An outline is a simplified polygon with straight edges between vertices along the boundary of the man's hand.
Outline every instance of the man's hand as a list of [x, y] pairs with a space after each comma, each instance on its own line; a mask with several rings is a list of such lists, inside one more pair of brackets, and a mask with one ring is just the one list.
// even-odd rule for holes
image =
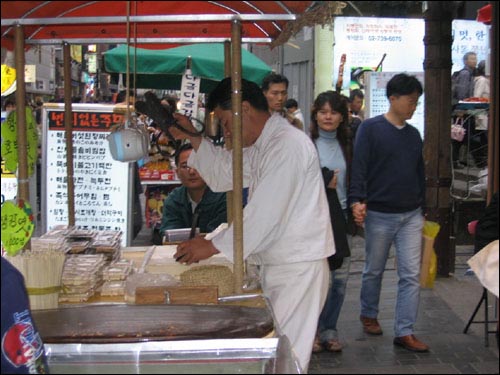
[[363, 226], [364, 220], [366, 216], [366, 203], [361, 203], [359, 202], [352, 205], [352, 211], [355, 223], [359, 226]]
[[327, 187], [332, 189], [336, 189], [337, 185], [338, 177], [339, 170], [335, 170], [334, 173], [333, 177], [332, 177], [327, 186]]
[[196, 237], [190, 240], [185, 241], [178, 245], [177, 251], [174, 255], [175, 260], [180, 263], [189, 264], [196, 263], [200, 261], [208, 258], [220, 252], [214, 247], [212, 241], [205, 240], [205, 239], [201, 237]]
[[[198, 132], [197, 131], [193, 125], [188, 117], [183, 115], [179, 113], [174, 113], [173, 115], [178, 125], [190, 132], [194, 133]], [[190, 136], [173, 126], [169, 128], [169, 130], [174, 137], [174, 138], [179, 139], [186, 139], [190, 138]]]
[[[183, 139], [189, 139], [195, 150], [198, 150], [199, 145], [200, 145], [202, 140], [202, 136], [193, 136], [186, 133], [179, 129], [174, 126], [170, 126], [169, 130], [173, 137], [178, 140]], [[174, 113], [173, 115], [178, 125], [192, 133], [197, 133], [198, 131], [194, 126], [189, 118], [179, 113]]]

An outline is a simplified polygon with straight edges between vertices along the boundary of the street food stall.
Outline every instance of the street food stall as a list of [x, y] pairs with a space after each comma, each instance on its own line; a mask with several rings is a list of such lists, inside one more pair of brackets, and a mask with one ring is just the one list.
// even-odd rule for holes
[[[153, 291], [136, 288], [136, 302], [141, 293], [145, 300], [160, 297], [161, 304], [133, 305], [96, 295], [100, 300], [88, 298], [83, 306], [61, 306], [57, 309], [34, 311], [34, 317], [46, 346], [50, 368], [52, 373], [89, 372], [143, 372], [158, 371], [175, 373], [214, 372], [296, 373], [300, 371], [286, 337], [281, 336], [271, 310], [261, 295], [245, 297], [243, 263], [242, 162], [241, 124], [241, 43], [267, 43], [275, 46], [284, 43], [303, 27], [330, 21], [342, 6], [342, 2], [201, 2], [134, 2], [2, 1], [2, 45], [15, 50], [17, 78], [16, 102], [23, 103], [24, 71], [24, 46], [63, 43], [65, 78], [70, 76], [70, 61], [69, 44], [119, 43], [129, 45], [131, 28], [135, 46], [147, 44], [152, 47], [200, 42], [225, 42], [226, 74], [232, 76], [233, 98], [233, 182], [232, 213], [234, 233], [234, 263], [232, 267], [231, 295], [221, 297], [218, 286], [216, 304], [171, 304], [175, 294], [170, 285]], [[71, 82], [65, 79], [64, 125], [66, 142], [68, 229], [74, 230], [75, 220], [73, 168], [73, 120], [70, 94]], [[17, 112], [19, 167], [19, 198], [28, 200], [26, 157], [23, 152], [25, 128], [24, 106], [19, 104]], [[169, 254], [167, 249], [144, 250], [139, 275], [154, 264], [155, 255]], [[249, 299], [256, 299], [258, 307], [233, 305]], [[72, 290], [78, 295], [80, 285], [73, 281]], [[126, 258], [126, 250], [117, 259]], [[127, 87], [132, 87], [128, 78]]]
[[[189, 270], [218, 267], [228, 270], [229, 262], [221, 257], [204, 261], [202, 265], [189, 266], [176, 263], [172, 257], [175, 246], [130, 247], [121, 249], [122, 258], [95, 272], [82, 270], [82, 264], [94, 255], [73, 256], [80, 273], [71, 275], [71, 255], [67, 262], [62, 279], [62, 292], [58, 309], [33, 311], [33, 315], [47, 351], [51, 373], [79, 373], [83, 372], [104, 373], [156, 372], [169, 373], [195, 373], [199, 372], [220, 373], [248, 372], [253, 373], [296, 373], [295, 361], [291, 354], [286, 338], [275, 334], [274, 319], [264, 299], [257, 293], [248, 293], [241, 296], [227, 295], [222, 285], [191, 286], [181, 281]], [[85, 275], [94, 275], [102, 273], [103, 283], [92, 292], [82, 293], [88, 286]], [[223, 283], [228, 280], [219, 279]]]
[[[286, 337], [280, 335], [271, 309], [258, 290], [246, 290], [242, 295], [234, 295], [232, 291], [233, 275], [231, 271], [232, 264], [220, 254], [194, 265], [179, 264], [172, 258], [177, 245], [121, 247], [103, 246], [103, 234], [94, 233], [100, 245], [94, 245], [95, 254], [80, 254], [75, 241], [71, 240], [60, 247], [70, 247], [62, 277], [58, 309], [33, 310], [33, 317], [43, 339], [52, 373], [129, 373], [133, 372], [192, 373], [299, 373], [298, 368]], [[77, 231], [80, 240], [84, 234], [82, 230], [64, 230], [68, 239]], [[58, 229], [49, 232], [43, 239], [48, 240]]]

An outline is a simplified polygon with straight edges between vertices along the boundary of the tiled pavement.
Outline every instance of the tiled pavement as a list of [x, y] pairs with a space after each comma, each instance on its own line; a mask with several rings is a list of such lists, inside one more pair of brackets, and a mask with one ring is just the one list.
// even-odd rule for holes
[[[457, 248], [457, 261], [455, 274], [447, 278], [437, 277], [434, 289], [422, 289], [418, 319], [415, 329], [415, 335], [431, 347], [430, 353], [413, 353], [393, 345], [393, 322], [397, 279], [393, 256], [388, 260], [381, 294], [379, 320], [384, 332], [383, 336], [369, 336], [364, 333], [359, 322], [359, 295], [364, 254], [364, 239], [357, 237], [354, 241], [352, 261], [346, 296], [338, 324], [340, 337], [345, 346], [341, 353], [324, 352], [313, 355], [310, 363], [309, 374], [342, 373], [379, 374], [393, 373], [398, 374], [440, 374], [444, 373], [463, 374], [499, 374], [499, 356], [494, 335], [489, 335], [489, 347], [485, 348], [482, 324], [472, 324], [467, 335], [462, 332], [481, 295], [482, 289], [474, 275], [464, 276], [467, 266], [465, 262], [472, 255], [470, 247], [462, 246]], [[490, 294], [489, 304], [490, 318], [495, 312], [495, 300]], [[483, 311], [482, 307], [474, 320], [483, 320]], [[494, 330], [494, 324], [489, 328]]]

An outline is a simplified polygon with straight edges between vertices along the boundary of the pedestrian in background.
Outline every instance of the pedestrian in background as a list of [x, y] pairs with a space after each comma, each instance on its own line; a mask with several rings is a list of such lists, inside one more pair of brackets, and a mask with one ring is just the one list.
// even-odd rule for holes
[[[463, 57], [463, 61], [464, 65], [462, 69], [453, 73], [451, 81], [452, 83], [452, 106], [455, 107], [461, 100], [474, 96], [474, 73], [477, 63], [477, 54], [474, 52], [467, 52]], [[473, 116], [465, 116], [465, 111], [455, 111], [453, 120], [455, 124], [461, 124], [465, 130], [463, 140], [452, 139], [452, 155], [453, 167], [456, 169], [461, 169], [468, 164], [468, 154], [460, 161], [460, 149], [468, 145], [470, 138], [475, 131], [475, 122]], [[467, 153], [471, 150], [467, 149]]]
[[349, 103], [348, 115], [349, 119], [348, 121], [351, 131], [352, 135], [352, 139], [354, 140], [356, 135], [357, 130], [362, 121], [358, 116], [354, 116], [351, 107], [351, 100], [348, 96], [344, 96]]
[[[487, 153], [488, 139], [487, 135], [488, 125], [488, 110], [484, 109], [475, 115], [475, 121], [474, 132], [471, 136], [471, 141], [472, 147], [471, 153], [478, 168], [484, 168], [487, 164]], [[490, 79], [486, 76], [485, 69], [485, 60], [481, 60], [478, 64], [474, 72], [474, 86], [473, 97], [477, 98], [490, 99]]]
[[271, 73], [263, 79], [262, 90], [268, 103], [269, 110], [271, 114], [278, 113], [283, 117], [287, 119], [289, 123], [301, 130], [303, 130], [303, 122], [299, 120], [295, 117], [288, 113], [285, 107], [285, 104], [288, 98], [288, 92], [287, 92], [289, 83], [288, 79], [282, 75], [274, 73]]
[[359, 89], [355, 89], [350, 92], [349, 101], [350, 99], [350, 109], [352, 112], [352, 116], [355, 117], [359, 118], [361, 121], [365, 120], [365, 114], [363, 109], [364, 99], [364, 92]]
[[417, 317], [420, 293], [419, 277], [421, 258], [421, 242], [424, 219], [422, 209], [425, 202], [425, 182], [424, 163], [422, 153], [423, 144], [419, 131], [405, 121], [412, 117], [423, 91], [422, 85], [415, 77], [402, 73], [394, 76], [387, 84], [386, 95], [390, 103], [390, 107], [387, 113], [364, 121], [359, 127], [355, 142], [349, 198], [355, 220], [358, 225], [364, 225], [366, 261], [362, 276], [361, 299], [361, 321], [365, 332], [372, 335], [382, 335], [382, 329], [377, 319], [382, 280], [391, 245], [395, 245], [399, 283], [395, 310], [394, 329], [395, 333], [394, 344], [412, 351], [423, 352], [428, 351], [429, 347], [414, 336], [414, 327]]
[[295, 99], [289, 98], [285, 103], [285, 107], [289, 115], [290, 115], [294, 118], [297, 119], [302, 126], [300, 127], [303, 131], [305, 124], [304, 117], [298, 105], [298, 103]]
[[289, 83], [288, 79], [284, 76], [279, 74], [271, 73], [263, 79], [262, 90], [268, 103], [270, 113], [278, 112], [282, 113], [288, 96], [288, 92], [287, 92]]
[[324, 179], [330, 211], [330, 217], [335, 241], [336, 253], [329, 257], [330, 279], [328, 295], [319, 320], [315, 341], [313, 347], [313, 352], [319, 352], [325, 349], [331, 352], [341, 352], [343, 347], [338, 337], [337, 323], [344, 300], [350, 265], [350, 246], [347, 236], [347, 222], [348, 218], [347, 191], [352, 155], [352, 136], [348, 121], [348, 103], [347, 98], [333, 91], [322, 92], [315, 100], [311, 113], [311, 137], [317, 148]]
[[474, 70], [476, 69], [477, 61], [477, 54], [474, 52], [467, 52], [463, 57], [464, 67], [460, 70], [454, 73], [452, 77], [452, 86], [453, 84], [452, 93], [453, 99], [455, 103], [466, 98], [472, 97], [474, 92]]

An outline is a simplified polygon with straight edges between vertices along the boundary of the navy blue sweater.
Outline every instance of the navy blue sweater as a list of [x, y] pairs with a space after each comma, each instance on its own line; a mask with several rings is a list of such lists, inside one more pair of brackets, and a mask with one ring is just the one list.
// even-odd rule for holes
[[425, 199], [425, 180], [424, 165], [422, 153], [423, 143], [419, 131], [409, 124], [399, 130], [381, 115], [364, 121], [360, 126], [356, 135], [349, 193], [349, 200], [350, 204], [361, 201], [366, 202], [368, 210], [391, 213], [399, 213], [411, 211], [424, 205]]

